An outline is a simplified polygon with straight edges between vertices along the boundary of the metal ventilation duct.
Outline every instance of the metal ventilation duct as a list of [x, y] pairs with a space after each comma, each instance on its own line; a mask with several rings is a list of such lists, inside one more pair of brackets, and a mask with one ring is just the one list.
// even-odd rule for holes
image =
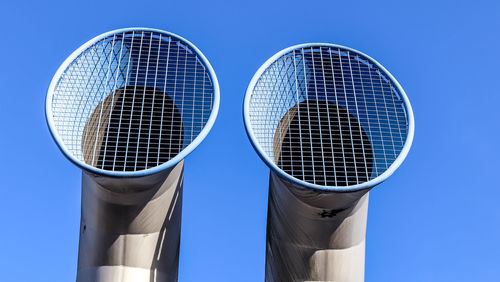
[[362, 281], [364, 276], [364, 239], [369, 189], [385, 180], [396, 170], [408, 153], [413, 137], [414, 125], [412, 109], [404, 91], [391, 74], [376, 61], [360, 52], [346, 47], [331, 44], [315, 43], [294, 46], [281, 51], [267, 61], [256, 73], [247, 89], [244, 106], [245, 125], [250, 140], [259, 155], [271, 169], [266, 268], [266, 281]]
[[82, 217], [79, 254], [78, 281], [176, 281], [177, 275], [183, 171], [183, 160], [205, 137], [214, 123], [219, 105], [219, 87], [214, 71], [202, 53], [190, 42], [172, 33], [148, 28], [129, 28], [109, 32], [92, 39], [77, 50], [64, 62], [55, 75], [49, 87], [46, 103], [46, 115], [50, 131], [61, 151], [74, 163], [83, 169]]

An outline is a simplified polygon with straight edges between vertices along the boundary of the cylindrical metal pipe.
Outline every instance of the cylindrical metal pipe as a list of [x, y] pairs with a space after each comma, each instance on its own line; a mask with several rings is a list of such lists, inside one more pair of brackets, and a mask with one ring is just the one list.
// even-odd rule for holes
[[352, 193], [326, 192], [311, 190], [305, 190], [279, 176], [271, 171], [270, 179], [266, 255], [266, 281], [364, 281], [364, 255], [367, 213], [368, 209], [368, 192], [364, 190]]
[[385, 180], [393, 173], [405, 158], [412, 143], [414, 126], [412, 109], [404, 91], [391, 74], [377, 62], [363, 53], [347, 47], [323, 43], [312, 43], [293, 46], [279, 52], [268, 60], [255, 74], [247, 90], [244, 105], [244, 118], [246, 130], [252, 145], [263, 160], [271, 169], [269, 189], [266, 260], [266, 282], [312, 281], [341, 281], [360, 282], [364, 280], [364, 265], [365, 241], [369, 190]]
[[82, 210], [77, 282], [148, 282], [152, 281], [165, 282], [177, 281], [179, 257], [184, 158], [205, 138], [214, 123], [219, 105], [219, 87], [214, 71], [202, 53], [192, 44], [180, 36], [160, 30], [145, 28], [128, 28], [105, 33], [89, 41], [72, 54], [61, 66], [52, 80], [47, 96], [46, 107], [47, 122], [56, 143], [67, 158], [82, 169]]
[[112, 179], [83, 172], [82, 177], [82, 210], [77, 281], [84, 282], [104, 281], [108, 282], [165, 281], [177, 281], [178, 264], [180, 241], [183, 173], [183, 160], [175, 166], [160, 173], [133, 180], [139, 183], [134, 185], [129, 179]]

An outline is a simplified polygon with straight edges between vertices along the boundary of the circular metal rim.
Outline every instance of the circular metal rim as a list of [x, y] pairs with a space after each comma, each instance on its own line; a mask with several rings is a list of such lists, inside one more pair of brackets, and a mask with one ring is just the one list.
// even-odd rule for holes
[[[371, 188], [386, 180], [399, 167], [406, 157], [412, 144], [414, 135], [414, 119], [412, 107], [404, 90], [394, 77], [379, 63], [369, 56], [355, 49], [336, 44], [326, 43], [306, 43], [292, 46], [284, 49], [280, 51], [267, 60], [257, 71], [250, 82], [245, 94], [243, 106], [243, 117], [246, 132], [251, 144], [257, 152], [259, 156], [266, 164], [270, 168], [284, 178], [302, 187], [319, 190], [337, 192], [352, 192]], [[294, 50], [309, 47], [330, 47], [339, 48], [357, 53], [364, 56], [377, 66], [391, 81], [397, 89], [403, 100], [405, 108], [407, 112], [409, 126], [408, 133], [404, 146], [398, 156], [385, 172], [375, 178], [363, 183], [350, 186], [325, 186], [314, 184], [301, 180], [290, 175], [277, 166], [267, 155], [257, 141], [250, 124], [249, 110], [251, 94], [258, 80], [267, 68], [278, 59], [284, 55]]]
[[[45, 104], [45, 115], [49, 130], [58, 147], [69, 160], [82, 169], [96, 174], [114, 177], [139, 177], [154, 174], [174, 166], [192, 152], [201, 142], [205, 138], [212, 127], [218, 114], [220, 99], [220, 95], [219, 84], [215, 73], [210, 63], [199, 49], [189, 41], [179, 35], [159, 29], [139, 27], [126, 28], [113, 30], [97, 36], [85, 43], [72, 53], [60, 66], [52, 79], [48, 89]], [[51, 102], [54, 94], [54, 90], [62, 74], [73, 61], [81, 54], [91, 46], [100, 40], [114, 34], [126, 32], [128, 31], [147, 31], [161, 33], [178, 39], [193, 49], [207, 68], [214, 87], [214, 101], [212, 111], [204, 127], [193, 141], [174, 157], [168, 161], [160, 165], [148, 169], [136, 171], [110, 171], [97, 168], [89, 165], [75, 158], [69, 150], [67, 149], [57, 131], [52, 116]]]

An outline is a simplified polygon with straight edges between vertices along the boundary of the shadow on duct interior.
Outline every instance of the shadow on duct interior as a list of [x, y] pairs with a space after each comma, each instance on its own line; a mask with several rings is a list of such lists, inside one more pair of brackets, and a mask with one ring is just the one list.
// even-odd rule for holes
[[84, 159], [87, 164], [104, 170], [115, 171], [136, 171], [154, 167], [166, 162], [177, 155], [183, 148], [184, 134], [182, 116], [172, 99], [162, 91], [148, 86], [131, 85], [119, 88], [103, 100], [94, 110], [87, 122], [84, 129], [81, 142]]
[[369, 137], [356, 118], [341, 106], [324, 100], [305, 100], [291, 108], [280, 121], [274, 136], [274, 158], [277, 166], [290, 175], [306, 182], [324, 186], [348, 186], [362, 183], [369, 180], [373, 169], [373, 155]]

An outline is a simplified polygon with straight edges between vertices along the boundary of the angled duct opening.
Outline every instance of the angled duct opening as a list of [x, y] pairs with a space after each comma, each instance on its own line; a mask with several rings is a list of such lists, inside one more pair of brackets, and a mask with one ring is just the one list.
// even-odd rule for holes
[[59, 69], [50, 86], [47, 98], [47, 119], [54, 138], [67, 157], [79, 166], [94, 173], [112, 176], [145, 176], [175, 165], [196, 147], [207, 134], [214, 121], [218, 107], [218, 85], [209, 63], [193, 45], [180, 37], [161, 31], [149, 29], [128, 29], [108, 33], [91, 40], [70, 56]]
[[404, 149], [411, 129], [406, 98], [402, 89], [391, 79], [389, 74], [370, 58], [354, 50], [334, 45], [311, 44], [284, 50], [265, 63], [254, 77], [247, 91], [245, 103], [245, 124], [251, 140], [265, 162], [280, 175], [302, 185], [319, 189], [357, 189], [371, 187], [373, 183], [384, 180], [380, 178], [386, 171], [395, 169], [394, 164], [398, 165], [406, 153]]

